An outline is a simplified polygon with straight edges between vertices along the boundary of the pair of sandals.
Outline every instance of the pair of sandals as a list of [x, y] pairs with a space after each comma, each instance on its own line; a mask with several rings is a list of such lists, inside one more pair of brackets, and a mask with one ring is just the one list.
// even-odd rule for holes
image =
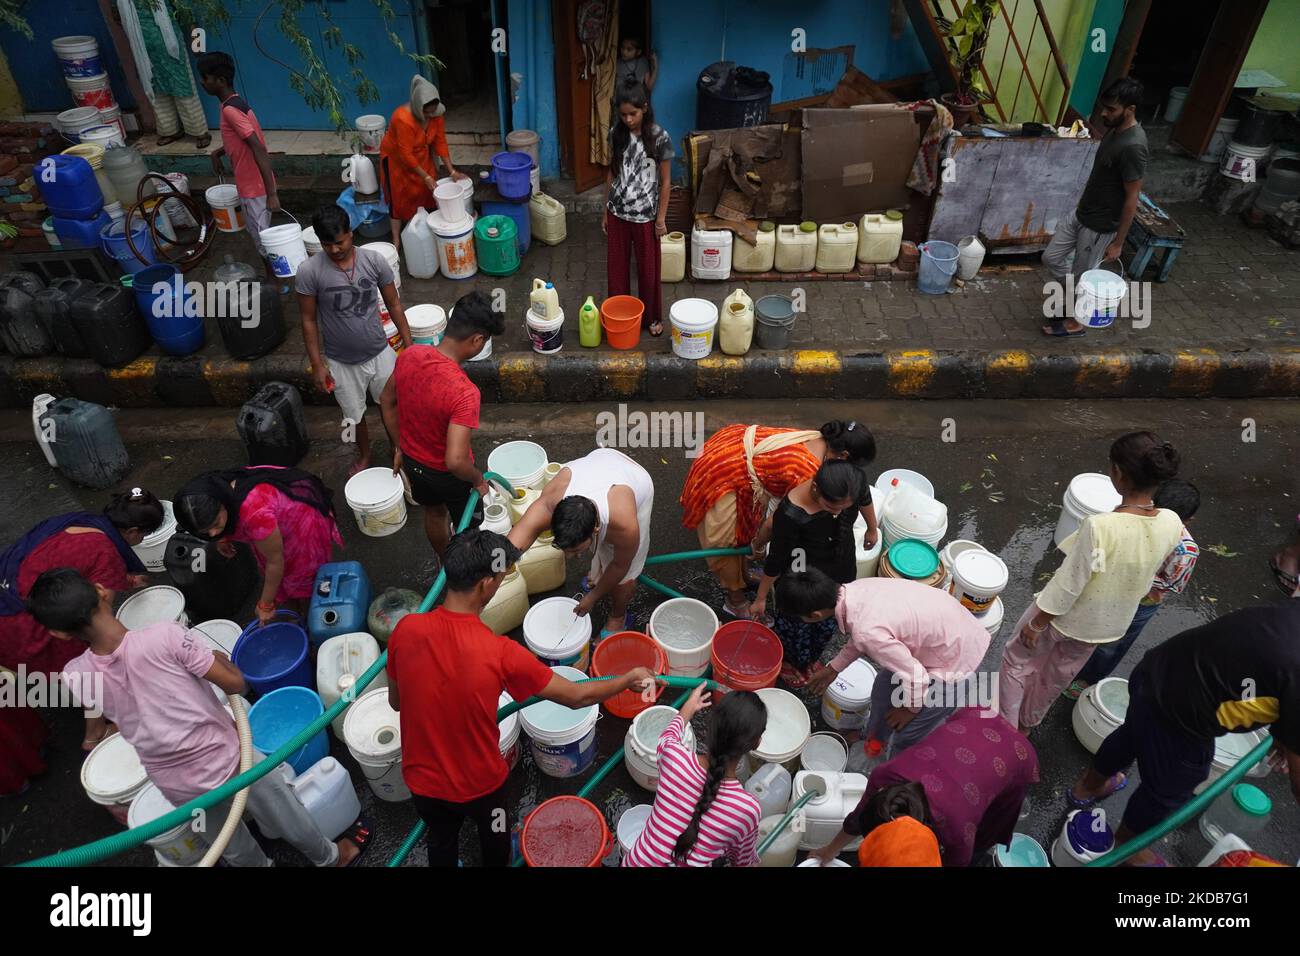
[[[159, 137], [157, 141], [157, 145], [162, 146], [169, 145], [179, 141], [184, 138], [188, 134], [179, 133], [174, 135]], [[210, 146], [212, 141], [211, 132], [204, 134], [196, 139], [195, 148], [199, 150], [203, 150]]]
[[[1071, 808], [1078, 810], [1089, 809], [1101, 801], [1125, 789], [1129, 781], [1127, 775], [1122, 772], [1117, 772], [1108, 779], [1102, 793], [1094, 797], [1086, 798], [1075, 797], [1072, 787], [1066, 791], [1067, 802]], [[1168, 866], [1167, 860], [1162, 856], [1154, 851], [1150, 851], [1152, 859], [1149, 863], [1135, 865], [1139, 868], [1159, 868]]]

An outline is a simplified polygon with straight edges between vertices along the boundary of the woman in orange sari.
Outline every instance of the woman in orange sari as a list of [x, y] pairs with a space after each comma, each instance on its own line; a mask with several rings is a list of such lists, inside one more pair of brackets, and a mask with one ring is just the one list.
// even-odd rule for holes
[[[683, 526], [696, 530], [702, 548], [729, 548], [751, 545], [756, 555], [763, 551], [771, 532], [770, 505], [784, 497], [790, 489], [813, 478], [823, 461], [841, 459], [862, 467], [875, 458], [875, 441], [867, 427], [857, 422], [830, 421], [816, 431], [740, 424], [727, 425], [709, 438], [688, 472], [680, 502], [684, 510]], [[728, 595], [724, 610], [736, 618], [748, 618], [747, 577], [743, 555], [708, 559], [708, 565]], [[863, 546], [870, 548], [879, 536], [874, 508], [869, 501], [859, 509], [867, 525]]]
[[393, 245], [400, 249], [400, 230], [420, 207], [433, 208], [432, 193], [438, 179], [436, 162], [440, 160], [447, 176], [459, 180], [469, 178], [452, 165], [445, 129], [445, 105], [441, 102], [438, 90], [430, 81], [417, 74], [412, 78], [409, 102], [395, 109], [380, 146], [381, 161], [380, 176], [385, 198], [389, 206]]

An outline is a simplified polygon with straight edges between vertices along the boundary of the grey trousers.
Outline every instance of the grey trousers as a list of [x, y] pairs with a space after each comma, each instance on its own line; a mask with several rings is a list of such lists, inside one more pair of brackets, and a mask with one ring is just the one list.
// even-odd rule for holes
[[[893, 706], [891, 699], [895, 685], [896, 678], [893, 672], [882, 669], [878, 672], [872, 688], [870, 713], [865, 730], [865, 735], [868, 739], [874, 737], [884, 745], [884, 759], [890, 759], [901, 751], [920, 741], [950, 717], [955, 710], [956, 706], [922, 706], [921, 711], [901, 730], [893, 731], [885, 721], [886, 714]], [[958, 700], [956, 693], [940, 693], [941, 688], [932, 686], [931, 693], [943, 700]]]
[[[281, 838], [292, 845], [317, 867], [334, 866], [338, 860], [338, 846], [324, 836], [291, 788], [292, 774], [286, 766], [281, 765], [254, 784], [248, 790], [247, 811], [268, 836]], [[221, 858], [229, 865], [236, 867], [262, 867], [274, 865], [241, 821]], [[233, 797], [208, 810], [206, 822], [206, 835], [213, 838], [219, 833], [231, 809]], [[266, 758], [256, 754], [255, 764]]]
[[1047, 267], [1053, 279], [1062, 283], [1068, 273], [1072, 273], [1076, 281], [1086, 271], [1098, 268], [1107, 247], [1115, 238], [1116, 232], [1104, 233], [1095, 232], [1079, 223], [1076, 212], [1072, 210], [1068, 216], [1059, 221], [1055, 232], [1047, 247], [1042, 254], [1042, 261]]

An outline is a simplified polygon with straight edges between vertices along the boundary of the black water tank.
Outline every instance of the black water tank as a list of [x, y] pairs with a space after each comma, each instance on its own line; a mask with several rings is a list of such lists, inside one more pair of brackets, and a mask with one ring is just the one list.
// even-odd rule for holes
[[307, 452], [309, 444], [302, 398], [297, 389], [288, 383], [270, 382], [264, 386], [241, 408], [237, 421], [237, 430], [245, 446], [250, 465], [271, 465], [291, 467], [297, 464]]
[[73, 358], [85, 358], [90, 356], [89, 350], [73, 323], [71, 316], [71, 305], [76, 298], [95, 287], [92, 281], [73, 276], [64, 276], [52, 280], [48, 288], [37, 293], [33, 300], [36, 313], [48, 330], [58, 351], [65, 356]]
[[696, 130], [707, 130], [757, 126], [766, 122], [773, 92], [768, 73], [745, 67], [738, 67], [732, 61], [722, 61], [711, 65], [700, 73], [697, 83], [697, 113]]
[[93, 359], [102, 366], [111, 368], [124, 366], [141, 355], [153, 345], [153, 339], [132, 293], [117, 283], [96, 283], [76, 297], [70, 305], [70, 315], [72, 323]]
[[17, 357], [38, 357], [51, 353], [55, 347], [48, 331], [37, 315], [34, 306], [34, 299], [43, 289], [43, 283], [36, 275], [24, 271], [6, 273], [0, 279], [0, 338], [8, 352]]
[[286, 336], [286, 327], [279, 295], [269, 283], [258, 280], [235, 283], [226, 288], [231, 289], [226, 308], [221, 309], [217, 321], [223, 343], [232, 357], [239, 360], [250, 360], [271, 352], [283, 342]]
[[243, 543], [235, 543], [235, 557], [228, 558], [220, 554], [214, 542], [178, 531], [168, 542], [164, 555], [164, 565], [175, 586], [183, 593], [190, 620], [195, 623], [215, 619], [227, 619], [239, 621], [259, 579], [259, 572], [249, 546]]

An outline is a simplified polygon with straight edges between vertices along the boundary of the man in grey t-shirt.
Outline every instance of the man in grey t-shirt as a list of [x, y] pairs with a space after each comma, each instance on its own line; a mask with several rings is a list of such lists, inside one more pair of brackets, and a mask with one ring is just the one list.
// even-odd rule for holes
[[305, 342], [317, 388], [325, 392], [333, 392], [344, 414], [344, 443], [355, 440], [357, 456], [348, 476], [370, 467], [370, 440], [365, 418], [367, 392], [377, 402], [395, 366], [396, 354], [387, 342], [378, 308], [381, 295], [406, 348], [413, 342], [396, 288], [393, 271], [383, 254], [353, 246], [351, 225], [346, 213], [335, 204], [322, 206], [313, 217], [313, 227], [323, 248], [297, 269], [296, 286]]
[[[1060, 222], [1041, 258], [1055, 281], [1063, 284], [1068, 272], [1077, 280], [1083, 272], [1097, 268], [1103, 261], [1120, 260], [1126, 236], [1138, 204], [1149, 154], [1145, 131], [1137, 124], [1135, 112], [1142, 95], [1142, 84], [1134, 78], [1121, 78], [1101, 94], [1102, 120], [1108, 129], [1097, 151], [1091, 172], [1076, 210]], [[1056, 336], [1082, 335], [1085, 330], [1076, 320], [1057, 318], [1042, 329], [1045, 335]]]

